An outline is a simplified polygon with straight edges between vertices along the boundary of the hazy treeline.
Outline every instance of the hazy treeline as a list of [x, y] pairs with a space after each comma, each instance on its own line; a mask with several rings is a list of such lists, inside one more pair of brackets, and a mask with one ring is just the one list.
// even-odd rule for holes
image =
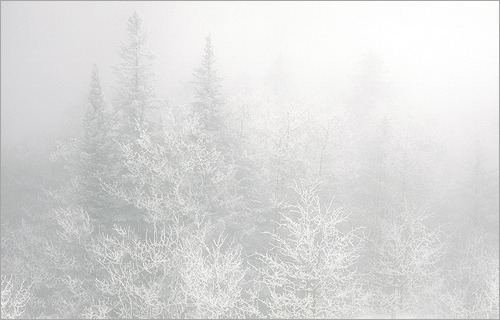
[[278, 62], [265, 82], [226, 96], [217, 69], [216, 51], [208, 35], [199, 67], [194, 66], [190, 104], [176, 105], [160, 98], [155, 88], [156, 75], [153, 55], [148, 49], [148, 34], [140, 16], [135, 12], [127, 22], [127, 36], [119, 50], [121, 60], [114, 68], [116, 78], [114, 95], [105, 97], [97, 65], [89, 69], [88, 104], [77, 133], [65, 140], [45, 159], [32, 158], [27, 150], [3, 159], [2, 196], [2, 275], [1, 318], [336, 318], [383, 317], [499, 318], [498, 232], [499, 228], [498, 169], [489, 167], [479, 142], [458, 170], [449, 164], [452, 155], [437, 133], [388, 107], [384, 102], [379, 75], [383, 67], [376, 53], [365, 56], [345, 106], [319, 113], [307, 96], [295, 94]]

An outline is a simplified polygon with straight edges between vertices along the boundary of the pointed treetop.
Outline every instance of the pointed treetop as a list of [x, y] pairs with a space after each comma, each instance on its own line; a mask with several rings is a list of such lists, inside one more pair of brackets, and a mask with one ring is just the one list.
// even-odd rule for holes
[[136, 9], [133, 14], [129, 17], [128, 22], [129, 27], [135, 26], [140, 27], [142, 24], [143, 20], [141, 16]]
[[90, 89], [88, 97], [90, 103], [95, 112], [98, 108], [102, 108], [104, 103], [104, 96], [102, 90], [101, 83], [99, 75], [99, 71], [96, 63], [94, 63], [92, 68], [91, 77]]
[[213, 109], [217, 105], [220, 103], [220, 86], [221, 88], [220, 78], [216, 75], [217, 71], [214, 65], [215, 61], [210, 32], [206, 38], [206, 40], [202, 62], [200, 67], [196, 69], [194, 74], [195, 78], [196, 88], [195, 86], [197, 100], [196, 104], [203, 109], [208, 107]]
[[201, 76], [205, 78], [208, 82], [217, 83], [219, 80], [216, 75], [216, 71], [214, 65], [215, 61], [215, 57], [212, 44], [211, 37], [211, 33], [209, 33], [205, 39], [205, 45], [202, 63], [201, 67], [197, 71], [197, 77]]
[[214, 56], [211, 38], [211, 34], [209, 33], [207, 37], [204, 39], [206, 40], [204, 52], [204, 59], [207, 63], [208, 61], [210, 65], [215, 61]]
[[95, 80], [99, 82], [99, 72], [98, 67], [96, 63], [97, 62], [94, 62], [92, 67], [91, 76], [93, 82]]
[[146, 27], [144, 25], [142, 16], [138, 13], [137, 9], [129, 18], [127, 24], [127, 29], [129, 32], [129, 36], [132, 42], [133, 43], [138, 42], [136, 43], [141, 43], [145, 41], [145, 40], [148, 36], [148, 31]]
[[143, 20], [136, 10], [130, 17], [127, 24], [128, 34], [128, 41], [123, 43], [118, 51], [122, 59], [119, 65], [115, 66], [113, 69], [119, 80], [118, 93], [116, 100], [118, 104], [122, 106], [127, 105], [136, 100], [146, 104], [146, 101], [154, 96], [154, 75], [151, 69], [154, 58], [154, 55], [150, 52], [148, 42], [149, 31], [143, 23]]

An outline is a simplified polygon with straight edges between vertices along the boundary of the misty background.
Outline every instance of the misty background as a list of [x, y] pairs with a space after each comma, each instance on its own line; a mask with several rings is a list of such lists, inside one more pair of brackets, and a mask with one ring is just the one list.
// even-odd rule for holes
[[[1, 6], [1, 162], [2, 291], [2, 317], [251, 318], [330, 318], [389, 317], [498, 318], [499, 152], [499, 2], [171, 2], [56, 2], [2, 1]], [[148, 48], [155, 55], [150, 67], [148, 63]]]
[[381, 74], [389, 104], [433, 126], [465, 153], [474, 140], [480, 140], [492, 163], [498, 163], [498, 13], [494, 1], [479, 5], [470, 2], [442, 3], [367, 3], [237, 2], [233, 3], [177, 2], [142, 3], [80, 2], [6, 2], [2, 4], [2, 151], [25, 142], [28, 147], [49, 145], [83, 114], [90, 66], [95, 62], [100, 66], [103, 86], [106, 94], [112, 94], [112, 67], [118, 59], [117, 48], [125, 37], [123, 22], [136, 9], [143, 15], [151, 32], [150, 47], [156, 56], [155, 71], [158, 76], [157, 93], [175, 103], [185, 103], [186, 89], [203, 48], [203, 39], [210, 31], [217, 54], [217, 63], [226, 94], [232, 95], [241, 87], [265, 80], [275, 63], [280, 57], [286, 77], [300, 92], [313, 99], [313, 104], [328, 112], [344, 105], [364, 55], [371, 51], [379, 54], [383, 62]]

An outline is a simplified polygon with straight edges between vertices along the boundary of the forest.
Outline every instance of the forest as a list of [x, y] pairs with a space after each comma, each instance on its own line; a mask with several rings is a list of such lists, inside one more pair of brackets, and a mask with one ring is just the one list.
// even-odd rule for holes
[[[170, 102], [157, 88], [158, 78], [169, 76], [159, 73], [148, 42], [156, 35], [148, 31], [146, 18], [135, 12], [123, 23], [124, 31], [119, 52], [120, 62], [111, 67], [97, 63], [89, 66], [84, 113], [74, 131], [57, 141], [57, 146], [42, 159], [19, 147], [16, 152], [2, 155], [1, 292], [1, 318], [11, 318], [339, 318], [499, 318], [499, 166], [488, 164], [483, 146], [477, 141], [466, 157], [457, 157], [436, 131], [384, 102], [381, 57], [373, 52], [363, 55], [346, 104], [330, 110], [319, 110], [306, 95], [298, 94], [287, 81], [285, 68], [277, 60], [265, 81], [226, 95], [225, 84], [219, 70], [217, 34], [207, 32], [198, 64], [192, 66], [191, 90], [184, 103]], [[100, 70], [113, 67], [114, 83], [103, 83]]]

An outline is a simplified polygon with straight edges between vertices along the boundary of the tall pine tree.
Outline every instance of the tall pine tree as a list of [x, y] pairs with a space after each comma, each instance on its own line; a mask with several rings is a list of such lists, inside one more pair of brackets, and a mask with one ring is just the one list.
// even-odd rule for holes
[[99, 216], [108, 205], [108, 196], [102, 187], [102, 183], [110, 183], [113, 170], [112, 167], [112, 145], [110, 141], [111, 123], [110, 113], [103, 94], [97, 66], [94, 64], [92, 71], [90, 89], [88, 96], [88, 108], [83, 119], [83, 130], [79, 145], [78, 159], [76, 168], [77, 190], [79, 197], [79, 203], [94, 216]]
[[103, 187], [103, 183], [110, 183], [113, 179], [115, 163], [113, 150], [114, 146], [111, 137], [112, 127], [111, 116], [102, 89], [97, 67], [95, 64], [92, 69], [87, 109], [82, 120], [82, 129], [81, 134], [61, 145], [51, 157], [62, 162], [68, 171], [68, 185], [58, 192], [48, 194], [58, 206], [80, 206], [90, 213], [93, 218], [99, 218], [105, 209], [109, 208], [109, 198]]
[[217, 76], [217, 71], [215, 67], [215, 58], [212, 45], [211, 37], [209, 34], [206, 38], [205, 47], [201, 66], [194, 71], [195, 100], [192, 106], [192, 110], [198, 121], [198, 129], [194, 137], [202, 140], [208, 147], [213, 147], [224, 153], [234, 148], [231, 137], [228, 133], [228, 129], [223, 110], [223, 99], [221, 91], [221, 78]]
[[[134, 152], [140, 152], [139, 140], [144, 132], [155, 128], [155, 123], [153, 115], [158, 106], [155, 91], [155, 77], [152, 68], [154, 56], [148, 49], [148, 40], [149, 34], [143, 23], [143, 20], [136, 10], [128, 20], [127, 26], [128, 36], [127, 42], [123, 43], [119, 51], [122, 62], [113, 68], [118, 79], [116, 96], [114, 102], [114, 117], [116, 121], [116, 129], [113, 134], [115, 139], [118, 143], [119, 149], [117, 153], [118, 160], [117, 171], [118, 175], [109, 191], [112, 195], [117, 187], [132, 188], [138, 184], [137, 180], [124, 163], [127, 150]], [[114, 219], [119, 220], [137, 220], [139, 212], [128, 205], [122, 204]]]
[[194, 101], [191, 108], [192, 116], [196, 119], [192, 137], [195, 143], [210, 151], [220, 155], [221, 162], [214, 169], [220, 172], [224, 177], [231, 177], [224, 185], [218, 184], [217, 179], [198, 182], [226, 197], [224, 204], [218, 204], [214, 201], [209, 205], [208, 210], [216, 213], [216, 220], [232, 229], [232, 220], [242, 220], [236, 218], [241, 211], [241, 203], [242, 192], [240, 183], [238, 158], [239, 150], [234, 132], [230, 130], [229, 117], [224, 107], [221, 79], [217, 74], [215, 63], [216, 59], [213, 50], [211, 36], [207, 35], [201, 65], [195, 70], [193, 83], [194, 87]]
[[154, 87], [154, 75], [151, 68], [154, 56], [147, 48], [148, 38], [148, 33], [139, 14], [136, 11], [129, 19], [127, 24], [128, 36], [128, 42], [122, 44], [119, 52], [122, 62], [113, 68], [118, 78], [117, 96], [115, 102], [115, 107], [120, 124], [119, 134], [118, 140], [123, 143], [128, 143], [138, 138], [141, 130], [149, 128], [152, 122], [149, 115], [156, 106]]

